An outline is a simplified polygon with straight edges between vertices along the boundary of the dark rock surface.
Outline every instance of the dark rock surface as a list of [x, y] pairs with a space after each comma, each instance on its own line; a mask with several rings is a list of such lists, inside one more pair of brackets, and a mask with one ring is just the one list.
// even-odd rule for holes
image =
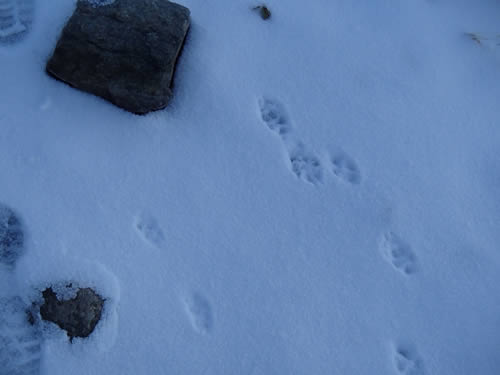
[[118, 0], [108, 5], [96, 6], [85, 0], [78, 0], [76, 10], [64, 28], [53, 54], [46, 67], [48, 73], [72, 86], [99, 96], [130, 112], [141, 114], [166, 107], [172, 95], [171, 87], [176, 63], [190, 25], [190, 11], [183, 6], [164, 0]]
[[24, 247], [24, 233], [20, 220], [10, 208], [0, 203], [0, 263], [10, 266], [14, 265], [18, 258], [22, 255]]
[[101, 317], [104, 303], [104, 299], [91, 289], [87, 288], [78, 289], [75, 297], [67, 300], [59, 300], [53, 289], [49, 287], [42, 292], [44, 302], [40, 309], [40, 314], [43, 320], [49, 321], [55, 323], [62, 329], [66, 331], [71, 340], [75, 337], [88, 337], [94, 330]]
[[271, 11], [264, 5], [260, 5], [255, 7], [254, 6], [254, 10], [258, 10], [260, 15], [263, 20], [266, 20], [270, 18], [271, 16]]

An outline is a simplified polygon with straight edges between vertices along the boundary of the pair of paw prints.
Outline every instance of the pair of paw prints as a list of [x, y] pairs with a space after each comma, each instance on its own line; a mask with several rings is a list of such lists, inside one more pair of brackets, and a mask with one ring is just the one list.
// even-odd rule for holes
[[[417, 257], [412, 248], [403, 238], [392, 232], [388, 232], [381, 237], [380, 244], [380, 250], [384, 258], [395, 270], [400, 272], [406, 276], [410, 276], [418, 271]], [[393, 346], [393, 365], [398, 374], [403, 375], [425, 375], [424, 362], [416, 350], [415, 345], [408, 343], [398, 343]]]
[[328, 162], [324, 163], [316, 153], [308, 148], [304, 143], [294, 137], [293, 126], [285, 106], [279, 100], [262, 97], [258, 101], [259, 112], [262, 122], [266, 125], [268, 129], [276, 134], [280, 137], [283, 146], [287, 153], [290, 169], [293, 174], [302, 181], [316, 185], [323, 183], [326, 169], [330, 171], [340, 180], [353, 185], [359, 185], [362, 179], [360, 170], [354, 159], [344, 152], [340, 152], [330, 157]]
[[[210, 333], [212, 329], [214, 320], [213, 311], [210, 300], [200, 293], [192, 293], [191, 295], [185, 296], [182, 300], [187, 317], [193, 329], [196, 333], [204, 335]], [[135, 218], [134, 225], [136, 232], [143, 241], [149, 245], [159, 249], [164, 247], [166, 240], [163, 230], [158, 220], [154, 217], [148, 214], [143, 213]]]

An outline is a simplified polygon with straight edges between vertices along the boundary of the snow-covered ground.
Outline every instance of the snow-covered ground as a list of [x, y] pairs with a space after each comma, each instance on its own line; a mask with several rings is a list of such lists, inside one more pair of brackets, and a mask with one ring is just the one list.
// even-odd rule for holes
[[[35, 0], [31, 23], [24, 38], [0, 44], [0, 203], [11, 207], [24, 222], [26, 251], [13, 270], [0, 268], [0, 296], [20, 296], [27, 304], [42, 286], [70, 279], [95, 288], [107, 299], [104, 317], [91, 337], [70, 342], [61, 331], [47, 324], [39, 335], [40, 374], [215, 374], [294, 374], [497, 375], [500, 371], [500, 50], [496, 37], [500, 30], [500, 4], [494, 0], [361, 0], [267, 1], [273, 17], [263, 22], [249, 0], [181, 0], [192, 11], [192, 25], [176, 74], [174, 99], [167, 110], [140, 117], [129, 114], [98, 98], [82, 93], [50, 78], [43, 69], [65, 22], [74, 9], [75, 0]], [[26, 358], [10, 358], [20, 363]]]

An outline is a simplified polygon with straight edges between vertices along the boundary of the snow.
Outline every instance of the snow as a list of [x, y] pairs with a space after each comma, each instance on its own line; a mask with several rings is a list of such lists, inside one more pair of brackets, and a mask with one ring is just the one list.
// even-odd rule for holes
[[[145, 116], [131, 115], [98, 98], [82, 93], [50, 78], [43, 69], [64, 24], [74, 9], [75, 0], [53, 0], [33, 2], [33, 25], [20, 37], [0, 44], [0, 172], [0, 201], [20, 215], [25, 228], [25, 253], [14, 269], [0, 268], [0, 297], [20, 296], [26, 304], [37, 297], [44, 286], [69, 281], [94, 288], [106, 298], [104, 317], [89, 339], [75, 339], [73, 345], [56, 326], [44, 325], [41, 332], [39, 374], [321, 374], [486, 375], [499, 373], [500, 261], [500, 165], [499, 148], [500, 47], [495, 43], [500, 5], [495, 0], [327, 1], [267, 1], [272, 17], [264, 22], [248, 1], [180, 1], [192, 11], [192, 26], [176, 72], [174, 99], [168, 109]], [[479, 44], [467, 32], [483, 36]], [[12, 364], [24, 360], [22, 351]]]
[[95, 6], [104, 6], [112, 4], [116, 0], [86, 0], [90, 3]]

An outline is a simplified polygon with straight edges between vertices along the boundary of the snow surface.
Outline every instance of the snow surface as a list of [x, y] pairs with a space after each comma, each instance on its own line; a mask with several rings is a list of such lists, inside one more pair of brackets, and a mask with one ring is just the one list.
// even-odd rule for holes
[[[25, 253], [14, 269], [0, 268], [1, 301], [32, 301], [44, 286], [68, 280], [97, 289], [106, 299], [104, 317], [91, 337], [70, 342], [56, 326], [42, 326], [38, 374], [311, 374], [496, 375], [500, 373], [500, 116], [500, 46], [493, 42], [500, 31], [500, 4], [494, 0], [363, 0], [267, 1], [273, 17], [263, 22], [251, 1], [181, 0], [192, 11], [192, 26], [177, 70], [174, 99], [168, 109], [142, 117], [129, 114], [100, 99], [71, 88], [47, 76], [43, 69], [65, 22], [74, 9], [75, 0], [34, 1], [33, 24], [20, 38], [0, 43], [0, 173], [0, 201], [20, 215], [25, 228]], [[15, 318], [10, 333], [18, 342], [26, 333]], [[25, 360], [21, 349], [11, 364]], [[481, 44], [468, 33], [483, 35]], [[0, 367], [0, 375], [12, 374]]]

